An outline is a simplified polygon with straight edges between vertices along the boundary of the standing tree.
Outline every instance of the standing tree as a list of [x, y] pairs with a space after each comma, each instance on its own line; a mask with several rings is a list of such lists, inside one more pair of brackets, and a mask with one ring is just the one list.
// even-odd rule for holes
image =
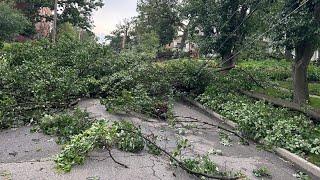
[[110, 33], [112, 34], [105, 37], [108, 42], [109, 40], [109, 45], [115, 50], [119, 52], [121, 50], [127, 48], [129, 43], [134, 40], [135, 32], [135, 21], [134, 19], [128, 20], [130, 19], [124, 19], [122, 22], [116, 25], [116, 29]]
[[178, 27], [180, 32], [182, 32], [181, 38], [181, 42], [180, 47], [179, 46], [180, 51], [184, 51], [183, 50], [186, 45], [186, 43], [189, 38], [189, 31], [190, 27], [192, 24], [193, 17], [191, 16], [190, 15], [188, 11], [188, 0], [180, 0], [178, 4], [178, 16], [179, 24], [178, 22], [179, 27]]
[[122, 34], [121, 49], [125, 49], [126, 47], [126, 43], [127, 45], [128, 40], [130, 40], [130, 33], [134, 32], [133, 31], [132, 28], [133, 30], [133, 21], [131, 21], [128, 19], [124, 19], [122, 24], [119, 24], [117, 29], [120, 31], [118, 33]]
[[[58, 0], [58, 24], [62, 24], [68, 22], [75, 26], [79, 27], [83, 29], [88, 30], [92, 28], [92, 21], [91, 19], [93, 11], [103, 6], [103, 0]], [[39, 8], [46, 7], [50, 7], [48, 8], [54, 9], [54, 0], [15, 0], [16, 4], [22, 7], [20, 8], [33, 24], [40, 21], [42, 17], [39, 14]], [[52, 17], [44, 17], [48, 20], [52, 20]]]
[[178, 12], [177, 11], [178, 0], [139, 0], [138, 3], [138, 30], [139, 34], [144, 34], [150, 32], [154, 32], [158, 34], [160, 46], [163, 46], [167, 44], [171, 43], [177, 33], [177, 27], [179, 24]]
[[295, 49], [295, 57], [293, 61], [292, 69], [292, 73], [294, 90], [294, 102], [301, 104], [306, 103], [309, 99], [309, 93], [307, 77], [307, 69], [315, 50], [319, 47], [320, 43], [320, 0], [287, 0], [283, 2], [283, 8], [282, 12], [284, 17], [290, 12], [296, 11], [287, 18], [281, 26], [277, 30], [273, 40], [277, 41], [280, 44], [290, 49]]
[[104, 5], [103, 0], [61, 0], [59, 1], [58, 2], [58, 7], [60, 8], [60, 12], [58, 16], [58, 23], [63, 23], [68, 22], [74, 25], [83, 29], [88, 30], [92, 28], [92, 19], [91, 19], [93, 11], [96, 10]]
[[230, 67], [234, 66], [237, 56], [237, 52], [243, 44], [249, 35], [256, 31], [257, 26], [252, 20], [257, 10], [260, 11], [266, 7], [271, 2], [252, 0], [225, 0], [221, 1], [205, 0], [191, 0], [187, 2], [186, 9], [190, 16], [193, 17], [192, 24], [192, 35], [194, 40], [200, 47], [200, 51], [204, 54], [218, 53], [222, 58], [222, 67]]
[[0, 2], [0, 46], [2, 45], [1, 41], [8, 40], [14, 36], [22, 32], [24, 29], [29, 23], [27, 20], [28, 19], [22, 15], [19, 11], [13, 8], [13, 6], [4, 2]]
[[117, 25], [115, 30], [109, 35], [105, 37], [106, 41], [108, 41], [110, 47], [116, 51], [119, 52], [122, 50], [126, 49], [130, 49], [131, 51], [135, 51], [148, 60], [153, 59], [156, 57], [159, 47], [159, 39], [157, 33], [153, 32], [154, 31], [148, 32], [137, 33], [137, 19], [135, 18], [130, 19], [132, 20], [126, 19], [125, 19], [120, 23]]

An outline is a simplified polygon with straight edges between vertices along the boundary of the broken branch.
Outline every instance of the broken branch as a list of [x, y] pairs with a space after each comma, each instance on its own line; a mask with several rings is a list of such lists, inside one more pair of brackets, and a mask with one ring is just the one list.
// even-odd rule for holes
[[199, 123], [220, 129], [233, 134], [241, 139], [241, 141], [243, 141], [245, 145], [249, 145], [249, 143], [246, 139], [236, 132], [231, 130], [218, 125], [214, 124], [199, 120], [199, 119], [192, 117], [176, 116], [173, 117], [176, 118], [180, 118], [189, 119], [193, 120], [188, 122]]
[[[159, 146], [151, 140], [141, 134], [138, 133], [138, 135], [144, 139], [146, 141], [156, 147], [165, 154], [171, 159], [176, 162], [179, 166], [180, 167], [187, 172], [198, 177], [204, 177], [213, 179], [228, 180], [236, 180], [242, 178], [237, 176], [236, 177], [220, 176], [215, 175], [211, 175], [194, 171], [185, 166], [183, 162], [180, 161], [168, 152]], [[121, 130], [126, 131], [132, 133], [136, 133], [136, 132], [129, 130], [125, 129], [121, 129]]]
[[116, 160], [114, 160], [116, 159], [112, 156], [111, 151], [108, 147], [107, 149], [109, 153], [109, 155], [114, 162], [124, 167], [125, 168], [130, 168], [128, 166], [124, 164], [119, 162]]

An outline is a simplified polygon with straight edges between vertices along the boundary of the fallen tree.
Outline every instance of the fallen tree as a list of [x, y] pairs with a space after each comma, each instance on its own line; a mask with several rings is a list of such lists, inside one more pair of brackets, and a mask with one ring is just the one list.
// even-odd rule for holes
[[296, 111], [304, 113], [306, 115], [311, 118], [314, 122], [319, 123], [320, 123], [320, 114], [315, 111], [312, 109], [305, 107], [302, 106], [296, 103], [281, 99], [268, 96], [263, 94], [252, 92], [241, 90], [238, 91], [243, 94], [252, 98], [265, 101], [275, 105], [276, 106], [278, 106], [290, 109]]

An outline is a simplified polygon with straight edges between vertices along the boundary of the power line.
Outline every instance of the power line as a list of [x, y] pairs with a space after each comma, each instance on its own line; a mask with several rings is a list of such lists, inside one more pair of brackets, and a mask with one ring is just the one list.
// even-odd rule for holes
[[[217, 51], [221, 50], [222, 49], [224, 44], [233, 36], [233, 33], [235, 33], [249, 18], [258, 10], [259, 4], [264, 0], [260, 1], [258, 0], [256, 5], [254, 9], [254, 10], [251, 11], [241, 22], [234, 30], [232, 33], [229, 34], [229, 35], [223, 43], [222, 43]], [[207, 65], [209, 60], [208, 61], [204, 63], [202, 67], [200, 67], [199, 72], [198, 70], [197, 75], [199, 75], [201, 70]], [[234, 14], [225, 24], [225, 25], [230, 22], [232, 18], [237, 12], [236, 10]], [[241, 5], [243, 6], [248, 3], [246, 3], [246, 2]], [[222, 29], [225, 27], [220, 28]], [[225, 63], [224, 61], [223, 65]]]
[[[222, 64], [223, 64], [231, 59], [235, 57], [236, 56], [231, 56], [231, 57], [221, 63]], [[209, 60], [205, 63], [204, 63], [203, 67], [200, 68], [198, 74], [200, 73], [201, 69], [205, 67], [207, 64]], [[294, 4], [288, 8], [285, 12], [289, 12], [289, 11], [292, 7], [296, 5], [297, 4]], [[241, 22], [240, 25], [240, 26], [244, 24], [245, 20], [248, 20], [248, 18]], [[252, 12], [251, 17], [255, 11], [256, 11], [258, 6], [256, 6], [255, 10], [253, 11]], [[229, 34], [229, 38], [228, 36], [224, 43], [229, 39], [230, 39], [231, 34], [230, 36]], [[281, 16], [282, 12], [281, 11], [278, 15], [277, 13], [277, 16]], [[219, 46], [221, 47], [217, 50], [219, 50], [224, 46]], [[271, 31], [269, 28], [268, 32]], [[288, 17], [287, 15], [285, 18]], [[270, 27], [271, 22], [269, 25]], [[238, 25], [237, 30], [239, 27]], [[256, 4], [258, 5], [260, 3]], [[243, 47], [242, 51], [244, 49]], [[238, 52], [237, 56], [239, 54]], [[300, 8], [299, 6], [298, 8]], [[265, 32], [264, 34], [266, 34]], [[289, 15], [290, 17], [290, 14]]]
[[250, 45], [253, 43], [254, 43], [259, 40], [272, 30], [278, 26], [282, 23], [283, 23], [284, 20], [288, 20], [286, 19], [297, 11], [309, 1], [310, 0], [306, 0], [305, 2], [301, 4], [295, 9], [283, 18], [277, 23], [270, 28], [255, 39], [250, 43], [247, 43], [245, 46], [232, 56], [226, 60], [221, 64], [223, 64], [233, 58], [238, 55], [245, 49]]
[[[232, 20], [232, 19], [237, 13], [237, 10], [235, 11], [234, 12], [230, 18], [219, 28], [222, 29]], [[245, 2], [240, 6], [245, 6], [247, 3], [248, 5], [247, 1]]]
[[[283, 23], [283, 21], [287, 20], [287, 18], [296, 12], [310, 0], [307, 0], [301, 4], [291, 12], [282, 19], [278, 23], [274, 25], [265, 32], [263, 33], [251, 42], [244, 46], [244, 47], [232, 56], [223, 62], [221, 63], [223, 64], [236, 56], [242, 52], [242, 51], [248, 47], [248, 44], [250, 45], [251, 44], [259, 40], [266, 34], [270, 32], [272, 30], [278, 26], [282, 23]], [[301, 92], [297, 92], [298, 94], [303, 93]]]
[[[233, 38], [233, 34], [240, 29], [240, 28], [254, 13], [258, 10], [259, 4], [263, 1], [259, 1], [259, 0], [257, 2], [256, 8], [255, 6], [254, 10], [250, 11], [250, 12], [242, 21], [230, 34], [220, 46], [218, 50], [216, 50], [216, 52], [220, 51], [223, 47], [226, 42], [231, 39], [232, 36]], [[237, 12], [236, 10], [235, 12]]]

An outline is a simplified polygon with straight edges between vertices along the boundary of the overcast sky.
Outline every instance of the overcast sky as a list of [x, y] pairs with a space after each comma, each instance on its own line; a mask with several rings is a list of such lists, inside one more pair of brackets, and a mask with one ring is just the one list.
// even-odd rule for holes
[[137, 0], [104, 0], [104, 4], [105, 3], [104, 7], [95, 12], [93, 18], [95, 27], [93, 31], [97, 36], [101, 38], [110, 33], [121, 20], [125, 18], [129, 18], [137, 15], [136, 8]]

